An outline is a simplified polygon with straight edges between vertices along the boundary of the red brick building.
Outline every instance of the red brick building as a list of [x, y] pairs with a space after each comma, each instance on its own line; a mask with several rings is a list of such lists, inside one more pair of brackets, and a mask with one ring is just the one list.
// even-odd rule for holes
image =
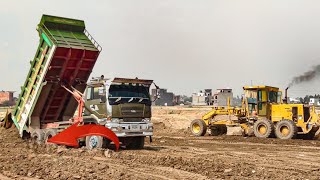
[[14, 96], [13, 98], [14, 91], [0, 91], [0, 105], [14, 105]]

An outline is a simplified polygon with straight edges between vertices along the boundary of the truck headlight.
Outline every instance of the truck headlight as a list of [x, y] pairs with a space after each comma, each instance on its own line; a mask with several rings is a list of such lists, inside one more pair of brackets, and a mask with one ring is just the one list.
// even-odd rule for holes
[[111, 130], [114, 131], [118, 131], [118, 128], [116, 127], [112, 127]]
[[150, 118], [147, 118], [143, 119], [143, 121], [148, 123], [152, 120]]
[[112, 118], [111, 121], [113, 123], [119, 123], [120, 121], [120, 119], [116, 118]]
[[101, 118], [103, 119], [99, 119], [98, 122], [98, 123], [103, 125], [107, 123], [107, 119], [105, 118]]
[[121, 132], [122, 130], [122, 128], [120, 127], [112, 127], [111, 129], [112, 131], [116, 131]]

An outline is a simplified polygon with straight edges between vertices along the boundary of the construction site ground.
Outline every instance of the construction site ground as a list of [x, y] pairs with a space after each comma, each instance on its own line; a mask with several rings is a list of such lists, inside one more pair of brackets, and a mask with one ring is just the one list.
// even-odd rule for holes
[[153, 121], [155, 125], [155, 135], [151, 144], [146, 140], [145, 150], [129, 150], [121, 149], [118, 153], [111, 150], [102, 149], [89, 151], [84, 148], [77, 149], [62, 147], [38, 145], [27, 140], [20, 139], [14, 127], [8, 130], [0, 128], [0, 179], [86, 179], [319, 179], [320, 169], [320, 140], [293, 140], [261, 139], [253, 137], [229, 136], [214, 136], [194, 137], [189, 133], [188, 128], [190, 121], [200, 117], [211, 108], [162, 107], [153, 107]]

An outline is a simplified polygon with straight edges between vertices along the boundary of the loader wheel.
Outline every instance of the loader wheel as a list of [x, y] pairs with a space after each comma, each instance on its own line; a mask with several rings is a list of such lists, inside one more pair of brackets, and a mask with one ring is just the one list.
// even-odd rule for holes
[[44, 142], [47, 144], [52, 144], [50, 143], [47, 142], [49, 138], [50, 139], [51, 138], [57, 134], [57, 130], [55, 129], [49, 129], [45, 132], [44, 137]]
[[193, 135], [198, 136], [203, 136], [205, 135], [207, 130], [207, 126], [205, 122], [204, 121], [200, 119], [195, 119], [197, 120], [193, 120], [191, 123], [190, 128]]
[[86, 141], [85, 139], [86, 147], [86, 148], [90, 149], [91, 151], [91, 149], [102, 148], [104, 147], [104, 140], [102, 136], [86, 136]]
[[263, 138], [267, 138], [271, 136], [274, 130], [274, 126], [272, 122], [270, 120], [266, 119], [261, 119], [257, 120], [254, 124], [254, 133], [256, 137]]
[[30, 136], [32, 140], [38, 144], [39, 144], [43, 143], [44, 139], [44, 132], [42, 130], [38, 129], [37, 129], [33, 131]]
[[280, 120], [276, 125], [275, 133], [277, 138], [282, 139], [291, 139], [296, 137], [297, 133], [297, 128], [294, 122], [290, 120]]

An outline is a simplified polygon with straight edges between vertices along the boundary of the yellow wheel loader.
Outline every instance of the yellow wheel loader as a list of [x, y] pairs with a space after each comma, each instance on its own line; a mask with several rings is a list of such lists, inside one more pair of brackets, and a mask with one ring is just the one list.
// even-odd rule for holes
[[201, 119], [193, 120], [190, 126], [191, 132], [196, 136], [203, 136], [208, 132], [209, 134], [214, 136], [223, 134], [232, 135], [238, 135], [249, 136], [254, 135], [261, 138], [276, 137], [280, 139], [291, 139], [301, 135], [301, 137], [311, 139], [318, 133], [320, 123], [319, 122], [319, 116], [315, 111], [315, 107], [301, 104], [287, 104], [287, 88], [285, 92], [285, 98], [282, 100], [282, 92], [277, 87], [265, 86], [244, 86], [244, 95], [242, 98], [242, 107], [230, 107], [230, 99], [227, 107], [215, 107], [209, 112], [204, 115]]

